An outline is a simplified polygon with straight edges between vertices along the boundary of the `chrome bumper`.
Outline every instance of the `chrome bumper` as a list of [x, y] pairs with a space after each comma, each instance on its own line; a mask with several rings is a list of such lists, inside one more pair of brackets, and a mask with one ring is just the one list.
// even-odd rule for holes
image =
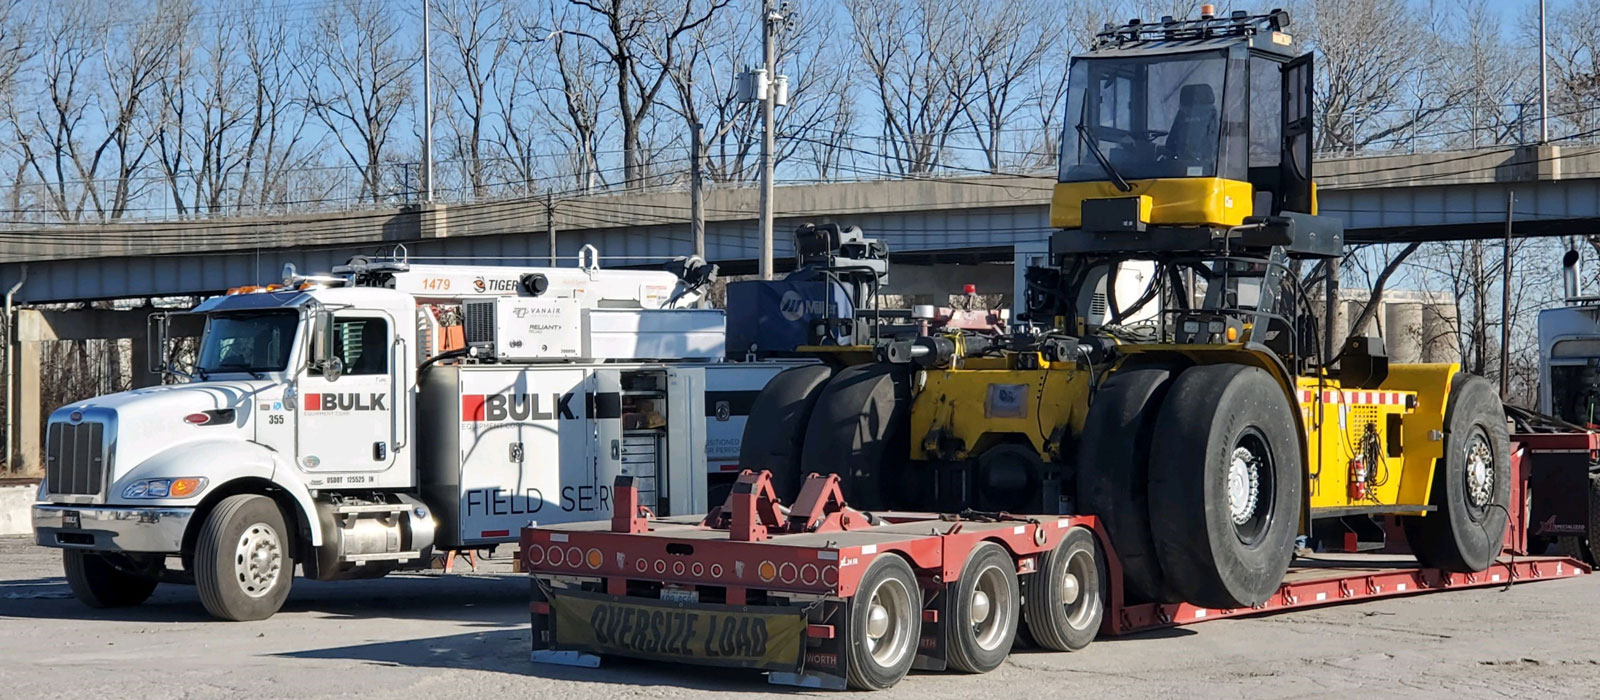
[[[32, 518], [37, 544], [42, 546], [107, 551], [162, 553], [180, 553], [183, 535], [194, 512], [193, 508], [173, 508], [169, 507], [135, 508], [112, 506], [85, 506], [65, 504], [34, 504]], [[77, 527], [68, 527], [69, 513], [77, 513]]]

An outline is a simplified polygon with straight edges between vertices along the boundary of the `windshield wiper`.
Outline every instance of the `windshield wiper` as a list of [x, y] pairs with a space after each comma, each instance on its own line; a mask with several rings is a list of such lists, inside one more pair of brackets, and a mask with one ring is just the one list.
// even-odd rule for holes
[[1133, 188], [1115, 168], [1108, 157], [1100, 148], [1097, 141], [1090, 134], [1089, 128], [1080, 121], [1076, 128], [1081, 141], [1087, 146], [1096, 160], [1110, 177], [1115, 187], [1122, 192], [1131, 192]]

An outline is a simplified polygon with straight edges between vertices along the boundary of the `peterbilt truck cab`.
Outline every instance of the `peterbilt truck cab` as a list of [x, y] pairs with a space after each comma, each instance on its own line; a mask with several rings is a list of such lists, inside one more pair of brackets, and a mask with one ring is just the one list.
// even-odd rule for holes
[[404, 260], [353, 259], [330, 275], [303, 276], [286, 266], [284, 284], [233, 289], [181, 315], [157, 314], [151, 332], [161, 351], [182, 316], [204, 323], [193, 362], [173, 383], [70, 403], [51, 414], [46, 431], [46, 473], [33, 514], [37, 544], [62, 549], [66, 577], [76, 597], [95, 608], [144, 602], [159, 582], [194, 583], [207, 610], [223, 620], [265, 619], [282, 606], [298, 563], [305, 577], [321, 580], [369, 578], [427, 565], [434, 549], [465, 549], [512, 542], [524, 524], [609, 518], [609, 489], [617, 475], [630, 475], [657, 513], [689, 513], [707, 510], [707, 444], [722, 445], [743, 433], [742, 407], [785, 364], [725, 362], [723, 312], [692, 307], [715, 270], [697, 261], [676, 264], [674, 272], [600, 269], [591, 257], [577, 268], [522, 268], [411, 264]]

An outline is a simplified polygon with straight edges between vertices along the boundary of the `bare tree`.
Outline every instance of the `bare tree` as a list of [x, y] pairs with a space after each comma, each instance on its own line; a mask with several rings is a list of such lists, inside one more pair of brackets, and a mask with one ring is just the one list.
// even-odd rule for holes
[[939, 166], [954, 135], [954, 127], [962, 117], [962, 106], [977, 87], [977, 76], [966, 50], [968, 26], [962, 19], [982, 11], [976, 0], [847, 0], [855, 42], [860, 50], [868, 89], [880, 108], [882, 140], [889, 169], [900, 174], [926, 174]]
[[497, 75], [510, 50], [513, 29], [504, 0], [429, 0], [433, 5], [438, 31], [446, 39], [443, 59], [436, 59], [436, 71], [443, 75], [451, 108], [444, 112], [451, 132], [449, 157], [460, 160], [464, 183], [476, 198], [484, 195], [489, 169], [484, 156], [487, 134], [504, 115], [496, 114], [489, 94], [497, 88]]
[[1324, 150], [1352, 150], [1385, 143], [1393, 144], [1437, 122], [1457, 104], [1456, 86], [1447, 85], [1433, 74], [1437, 57], [1446, 51], [1435, 33], [1434, 15], [1419, 18], [1414, 8], [1387, 0], [1301, 0], [1296, 7], [1296, 23], [1316, 53], [1317, 65], [1314, 107], [1318, 127], [1317, 146]]
[[285, 22], [281, 9], [264, 5], [271, 0], [255, 0], [242, 10], [244, 19], [240, 38], [243, 52], [245, 89], [248, 93], [248, 118], [240, 149], [239, 203], [241, 207], [266, 207], [289, 199], [291, 173], [312, 163], [318, 149], [305, 147], [305, 131], [309, 116], [293, 62], [294, 56], [289, 25]]
[[1529, 56], [1531, 52], [1509, 45], [1502, 32], [1500, 23], [1493, 13], [1479, 11], [1478, 6], [1459, 0], [1455, 4], [1457, 11], [1445, 22], [1442, 43], [1447, 49], [1440, 57], [1440, 79], [1460, 96], [1459, 106], [1440, 122], [1446, 129], [1440, 145], [1451, 147], [1476, 147], [1520, 142], [1526, 135], [1522, 130], [1537, 113], [1537, 82]]
[[360, 198], [378, 203], [384, 195], [383, 170], [389, 148], [395, 119], [412, 97], [412, 75], [417, 60], [416, 53], [403, 46], [399, 27], [389, 6], [379, 0], [334, 0], [319, 17], [314, 31], [307, 37], [305, 75], [311, 112], [332, 132], [349, 159], [361, 172]]
[[[1051, 20], [1057, 9], [1054, 4], [1036, 0], [1022, 0], [999, 5], [967, 5], [963, 8], [974, 12], [962, 18], [968, 29], [965, 43], [976, 75], [976, 87], [961, 104], [962, 113], [982, 152], [989, 170], [994, 171], [1014, 160], [1004, 153], [1008, 130], [1018, 125], [1017, 118], [1038, 87], [1030, 81], [1053, 45], [1059, 44], [1063, 32], [1060, 24]], [[1057, 66], [1064, 74], [1065, 66]]]
[[28, 164], [19, 145], [28, 137], [21, 124], [17, 86], [19, 72], [32, 58], [36, 50], [31, 41], [34, 30], [32, 18], [21, 4], [21, 0], [0, 0], [0, 103], [7, 106], [1, 111], [8, 144], [0, 151], [11, 163], [12, 183], [5, 199], [11, 218], [17, 220], [21, 219]]
[[[608, 128], [602, 119], [605, 108], [605, 69], [611, 62], [597, 43], [570, 36], [563, 31], [547, 29], [551, 26], [565, 26], [576, 22], [574, 11], [552, 8], [536, 23], [524, 22], [523, 31], [527, 41], [548, 47], [548, 53], [537, 56], [530, 52], [522, 54], [518, 62], [525, 70], [553, 72], [557, 80], [553, 83], [542, 83], [538, 75], [530, 75], [525, 84], [532, 86], [533, 100], [540, 105], [536, 117], [554, 133], [556, 146], [565, 148], [568, 158], [567, 165], [577, 191], [587, 193], [599, 184], [602, 178], [598, 157], [601, 142]], [[536, 178], [534, 151], [540, 144], [536, 137], [508, 121], [501, 142], [503, 150], [516, 159], [526, 179]], [[516, 90], [509, 93], [510, 99], [516, 99], [523, 93]], [[515, 105], [507, 105], [508, 113]]]
[[1547, 32], [1550, 83], [1551, 111], [1558, 121], [1568, 126], [1572, 133], [1593, 136], [1600, 128], [1600, 111], [1593, 106], [1600, 97], [1600, 4], [1591, 0], [1581, 0], [1555, 6], [1550, 13]]
[[[703, 123], [708, 144], [708, 176], [715, 181], [750, 181], [759, 175], [756, 156], [760, 146], [760, 115], [753, 105], [738, 102], [735, 68], [761, 53], [760, 0], [743, 0], [694, 30], [686, 40], [680, 68], [671, 75], [678, 100], [674, 108], [687, 124]], [[778, 73], [789, 77], [788, 104], [775, 112], [775, 163], [781, 165], [814, 143], [847, 148], [840, 135], [822, 128], [837, 122], [850, 97], [850, 75], [836, 42], [826, 41], [831, 29], [828, 12], [793, 7], [775, 39], [775, 61]]]
[[38, 74], [42, 79], [42, 100], [27, 117], [26, 136], [19, 144], [28, 167], [41, 183], [51, 210], [62, 219], [79, 220], [87, 213], [104, 220], [125, 215], [152, 144], [145, 101], [163, 75], [183, 33], [182, 20], [189, 14], [185, 1], [165, 1], [133, 9], [123, 4], [92, 2], [50, 4], [41, 21]]
[[685, 38], [696, 28], [706, 23], [729, 4], [730, 0], [567, 0], [586, 15], [572, 26], [556, 26], [553, 31], [591, 41], [610, 63], [615, 94], [615, 107], [622, 130], [624, 183], [631, 187], [645, 176], [646, 133], [654, 109], [673, 73], [678, 68]]

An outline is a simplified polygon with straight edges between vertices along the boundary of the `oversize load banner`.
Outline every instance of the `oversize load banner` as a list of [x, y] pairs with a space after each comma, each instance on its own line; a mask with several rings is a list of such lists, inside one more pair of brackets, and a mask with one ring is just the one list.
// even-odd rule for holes
[[796, 672], [801, 669], [807, 620], [802, 610], [782, 607], [760, 607], [702, 604], [642, 603], [616, 596], [570, 591], [552, 591], [550, 600], [555, 648], [560, 649], [730, 667]]

